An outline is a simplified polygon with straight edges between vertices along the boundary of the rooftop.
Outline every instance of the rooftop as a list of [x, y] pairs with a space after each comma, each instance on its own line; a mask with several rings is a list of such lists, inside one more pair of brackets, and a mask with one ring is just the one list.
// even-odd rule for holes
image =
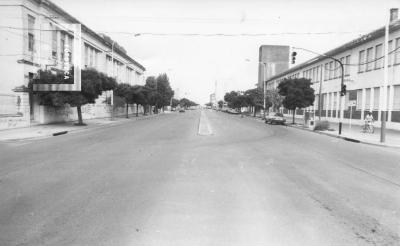
[[[33, 0], [33, 1], [48, 7], [61, 15], [72, 22], [81, 24], [82, 28], [82, 30], [88, 33], [94, 37], [105, 45], [111, 49], [112, 49], [112, 43], [107, 40], [97, 33], [82, 23], [77, 19], [69, 14], [64, 10], [60, 7], [49, 0]], [[117, 47], [114, 47], [115, 52], [117, 53], [121, 56], [126, 59], [132, 64], [138, 67], [144, 71], [146, 70], [145, 67], [125, 53], [124, 51]]]
[[[265, 81], [268, 82], [289, 74], [294, 72], [298, 70], [316, 63], [328, 58], [327, 56], [334, 56], [343, 52], [347, 50], [351, 49], [360, 45], [384, 36], [385, 31], [385, 27], [382, 27], [351, 41], [346, 43], [323, 54], [313, 58], [305, 62], [295, 66], [289, 69], [282, 73], [276, 75]], [[390, 24], [389, 31], [390, 33], [400, 29], [400, 20], [396, 20]]]

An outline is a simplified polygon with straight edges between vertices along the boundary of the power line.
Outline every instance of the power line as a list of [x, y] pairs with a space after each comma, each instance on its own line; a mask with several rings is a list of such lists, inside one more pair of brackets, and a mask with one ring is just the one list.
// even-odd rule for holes
[[[359, 66], [366, 65], [372, 63], [373, 63], [384, 58], [385, 57], [383, 54], [383, 56], [376, 58], [373, 60], [361, 63], [343, 63], [344, 66]], [[293, 47], [291, 48], [303, 50], [317, 55], [326, 57], [327, 58], [331, 58], [331, 57], [325, 54], [321, 54], [304, 48], [297, 47]], [[325, 70], [330, 71], [334, 71], [340, 68], [340, 65], [332, 69], [329, 69], [324, 67]], [[400, 49], [400, 46], [396, 48], [388, 53], [389, 55], [395, 52]], [[338, 61], [335, 61], [335, 65], [337, 62]]]
[[[289, 35], [321, 35], [344, 34], [350, 34], [361, 33], [365, 31], [353, 31], [331, 32], [287, 32], [265, 33], [168, 33], [146, 32], [133, 32], [111, 31], [100, 31], [100, 33], [123, 34], [132, 35], [136, 37], [141, 36], [173, 36], [196, 37], [196, 36], [203, 37], [239, 37], [243, 36], [248, 37], [270, 36]], [[23, 30], [50, 31], [48, 32], [57, 31], [59, 30], [47, 29], [39, 29], [8, 26], [0, 26], [0, 28], [6, 29]]]

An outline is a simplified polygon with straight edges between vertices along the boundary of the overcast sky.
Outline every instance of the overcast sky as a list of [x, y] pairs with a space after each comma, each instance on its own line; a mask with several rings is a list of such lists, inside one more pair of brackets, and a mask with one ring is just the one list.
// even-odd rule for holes
[[[52, 0], [54, 2], [95, 31], [104, 32], [126, 48], [129, 55], [146, 67], [146, 76], [168, 73], [173, 89], [179, 89], [179, 95], [187, 97], [200, 103], [208, 102], [209, 96], [214, 90], [215, 80], [219, 86], [217, 98], [222, 98], [224, 91], [252, 89], [257, 82], [258, 71], [258, 47], [264, 44], [275, 44], [301, 47], [320, 52], [325, 52], [357, 37], [384, 25], [390, 7], [400, 7], [400, 0], [263, 0], [200, 0], [107, 0]], [[259, 37], [213, 37], [197, 36], [193, 37], [169, 35], [165, 36], [147, 35], [136, 36], [127, 33], [160, 33], [165, 34], [188, 33], [211, 34], [215, 33], [234, 34], [245, 33], [250, 34], [259, 33], [272, 34]], [[304, 52], [298, 52], [297, 62], [302, 62], [315, 56]], [[283, 33], [327, 33], [331, 34], [276, 34]]]

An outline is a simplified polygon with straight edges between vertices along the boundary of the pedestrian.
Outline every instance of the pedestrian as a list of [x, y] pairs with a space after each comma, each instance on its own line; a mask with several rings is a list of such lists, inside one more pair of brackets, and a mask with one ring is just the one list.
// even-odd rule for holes
[[373, 124], [374, 120], [372, 113], [373, 112], [368, 112], [364, 120], [364, 132], [368, 132], [372, 133], [374, 132], [374, 128]]

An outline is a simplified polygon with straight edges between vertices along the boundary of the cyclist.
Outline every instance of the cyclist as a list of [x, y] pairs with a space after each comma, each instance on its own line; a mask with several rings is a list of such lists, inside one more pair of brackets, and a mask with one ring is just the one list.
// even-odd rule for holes
[[374, 130], [373, 125], [374, 119], [371, 112], [368, 112], [365, 118], [364, 133], [365, 131], [372, 132], [372, 134]]

